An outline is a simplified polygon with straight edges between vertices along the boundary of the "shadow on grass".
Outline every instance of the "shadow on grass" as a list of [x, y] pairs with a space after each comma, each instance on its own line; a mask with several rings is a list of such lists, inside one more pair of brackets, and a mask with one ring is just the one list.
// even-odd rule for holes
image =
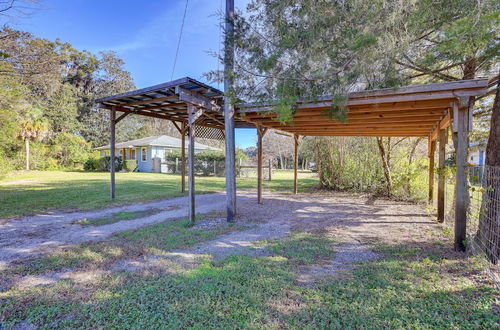
[[353, 273], [353, 278], [348, 280], [331, 280], [314, 287], [297, 287], [293, 266], [294, 256], [279, 254], [300, 242], [284, 242], [285, 248], [277, 251], [275, 256], [254, 258], [239, 256], [228, 257], [215, 266], [206, 262], [197, 268], [180, 274], [167, 274], [163, 272], [123, 272], [106, 276], [90, 284], [68, 281], [61, 282], [55, 286], [18, 292], [12, 291], [3, 294], [0, 318], [6, 326], [22, 322], [50, 328], [96, 327], [171, 328], [275, 328], [279, 327], [308, 328], [495, 328], [500, 320], [499, 316], [491, 308], [497, 294], [488, 285], [477, 285], [462, 273], [449, 275], [444, 260], [428, 261], [415, 251], [403, 258], [398, 256], [408, 248], [402, 246], [380, 248], [386, 252], [385, 258], [359, 266]]

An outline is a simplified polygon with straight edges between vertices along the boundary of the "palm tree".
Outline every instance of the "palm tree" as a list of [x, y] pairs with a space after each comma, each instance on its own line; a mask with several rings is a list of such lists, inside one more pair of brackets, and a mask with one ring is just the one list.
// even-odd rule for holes
[[47, 136], [48, 132], [48, 126], [46, 122], [41, 120], [25, 120], [20, 123], [20, 131], [18, 135], [18, 138], [24, 141], [25, 145], [26, 159], [26, 170], [29, 171], [30, 169], [30, 141], [41, 140]]

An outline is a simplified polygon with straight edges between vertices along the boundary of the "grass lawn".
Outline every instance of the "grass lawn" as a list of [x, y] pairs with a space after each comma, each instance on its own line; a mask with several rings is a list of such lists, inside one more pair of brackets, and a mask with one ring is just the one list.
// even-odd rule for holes
[[451, 258], [442, 247], [410, 248], [404, 246], [374, 245], [375, 250], [385, 256], [381, 259], [360, 265], [352, 271], [351, 276], [337, 278], [333, 275], [313, 285], [301, 285], [295, 279], [300, 267], [324, 263], [335, 255], [335, 243], [323, 232], [305, 233], [296, 231], [286, 238], [263, 242], [273, 255], [260, 257], [232, 256], [216, 262], [202, 261], [195, 267], [183, 268], [170, 259], [164, 257], [160, 263], [143, 271], [113, 271], [112, 266], [122, 258], [139, 258], [149, 254], [159, 255], [175, 248], [189, 246], [228, 231], [239, 229], [226, 224], [222, 228], [207, 230], [190, 229], [184, 219], [122, 233], [110, 241], [76, 246], [19, 266], [2, 274], [4, 283], [24, 275], [64, 270], [69, 268], [102, 275], [91, 281], [63, 280], [55, 284], [32, 288], [13, 288], [0, 290], [0, 323], [2, 327], [35, 325], [46, 329], [69, 328], [192, 328], [196, 329], [215, 328], [308, 328], [392, 328], [447, 329], [494, 328], [499, 326], [500, 315], [491, 308], [499, 294], [483, 280], [480, 264], [468, 257]]
[[[116, 200], [112, 202], [109, 199], [109, 173], [46, 171], [40, 172], [34, 171], [32, 172], [19, 172], [5, 179], [0, 182], [0, 218], [33, 214], [56, 209], [68, 211], [94, 209], [114, 205], [182, 196], [180, 192], [180, 175], [170, 174], [140, 173], [116, 173]], [[291, 191], [293, 186], [293, 171], [274, 171], [272, 182], [264, 181], [264, 189], [270, 190]], [[196, 193], [203, 193], [225, 191], [225, 177], [196, 177]], [[299, 189], [306, 189], [317, 184], [317, 179], [315, 174], [309, 172], [299, 173]], [[256, 178], [242, 178], [237, 180], [237, 188], [247, 188], [256, 189]]]

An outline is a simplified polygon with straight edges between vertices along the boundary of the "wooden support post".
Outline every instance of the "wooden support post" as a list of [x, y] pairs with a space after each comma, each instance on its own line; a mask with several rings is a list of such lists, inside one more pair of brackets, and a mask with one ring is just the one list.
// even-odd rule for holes
[[294, 135], [294, 188], [293, 193], [296, 194], [298, 193], [298, 153], [299, 139], [299, 135], [295, 134]]
[[268, 128], [264, 128], [259, 125], [257, 126], [258, 140], [257, 161], [257, 200], [259, 204], [262, 204], [262, 173], [263, 153], [263, 138]]
[[110, 112], [110, 196], [111, 200], [115, 200], [115, 137], [116, 115], [116, 111], [114, 107], [113, 107]]
[[192, 105], [188, 103], [188, 114], [189, 118], [188, 127], [188, 136], [189, 140], [188, 153], [188, 174], [189, 204], [189, 220], [194, 223], [195, 220], [195, 194], [194, 161], [194, 147], [195, 141], [194, 120], [195, 122], [194, 116], [197, 109]]
[[272, 162], [270, 158], [268, 161], [268, 169], [269, 173], [268, 177], [268, 181], [271, 181], [272, 179]]
[[435, 156], [435, 151], [436, 141], [434, 140], [430, 140], [428, 144], [428, 152], [429, 164], [428, 181], [429, 179], [428, 186], [429, 184], [428, 191], [428, 203], [431, 204], [433, 203], [434, 183], [434, 178]]
[[235, 133], [234, 118], [235, 108], [231, 101], [230, 95], [234, 93], [234, 4], [234, 0], [226, 0], [225, 15], [225, 31], [224, 56], [224, 116], [225, 130], [226, 152], [226, 190], [227, 212], [227, 222], [233, 222], [236, 214], [236, 188], [235, 165]]
[[441, 129], [438, 136], [439, 142], [438, 165], [439, 169], [438, 174], [438, 188], [437, 209], [438, 213], [437, 218], [440, 223], [444, 222], [445, 208], [445, 177], [443, 172], [445, 168], [445, 162], [446, 150], [447, 138], [448, 134], [447, 129]]
[[468, 132], [469, 130], [469, 113], [468, 98], [466, 99], [460, 99], [460, 104], [454, 102], [454, 123], [456, 123], [456, 127], [454, 127], [454, 133], [456, 141], [456, 180], [455, 223], [455, 251], [465, 251], [467, 210], [468, 204], [467, 169]]
[[186, 123], [184, 122], [182, 123], [181, 136], [182, 134], [181, 141], [181, 192], [184, 193], [185, 191], [185, 183], [186, 163], [185, 151], [186, 147], [185, 142], [187, 128], [186, 130]]

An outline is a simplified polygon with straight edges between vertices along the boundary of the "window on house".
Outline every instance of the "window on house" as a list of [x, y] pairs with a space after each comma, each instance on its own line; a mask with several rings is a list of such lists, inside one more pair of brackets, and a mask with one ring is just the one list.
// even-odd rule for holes
[[130, 149], [130, 159], [135, 160], [136, 158], [136, 150], [134, 149]]
[[141, 157], [142, 161], [146, 161], [147, 159], [147, 149], [145, 148], [141, 148]]

